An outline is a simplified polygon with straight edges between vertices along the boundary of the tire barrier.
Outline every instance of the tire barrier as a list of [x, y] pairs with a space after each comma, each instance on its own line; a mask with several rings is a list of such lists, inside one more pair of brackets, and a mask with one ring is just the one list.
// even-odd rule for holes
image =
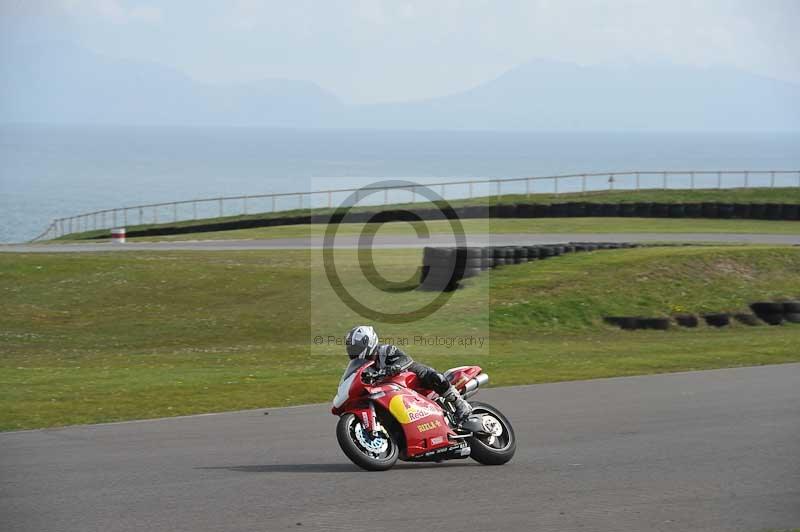
[[448, 247], [443, 248], [429, 247], [423, 248], [423, 255], [419, 289], [427, 291], [451, 291], [457, 289], [461, 280], [477, 276], [484, 271], [495, 268], [541, 260], [579, 251], [592, 251], [600, 249], [617, 249], [638, 247], [638, 244], [630, 243], [568, 243], [547, 245], [467, 247], [458, 248]]
[[[800, 301], [793, 301], [773, 302], [756, 302], [749, 305], [753, 313], [736, 313], [718, 312], [702, 314], [702, 319], [708, 327], [722, 328], [730, 326], [733, 321], [745, 326], [757, 326], [765, 323], [771, 325], [780, 325], [784, 323], [800, 323]], [[672, 324], [670, 318], [656, 317], [643, 317], [612, 316], [602, 318], [605, 323], [626, 330], [638, 330], [645, 329], [668, 330]], [[671, 317], [679, 327], [696, 328], [700, 324], [700, 320], [695, 314], [677, 314]]]
[[730, 315], [726, 313], [710, 313], [702, 315], [707, 325], [715, 327], [724, 327], [730, 325]]
[[776, 302], [756, 302], [749, 305], [754, 314], [761, 320], [771, 325], [780, 325], [784, 319], [784, 307], [782, 303]]
[[674, 318], [677, 324], [682, 327], [691, 328], [696, 328], [699, 323], [697, 316], [690, 314], [681, 314], [674, 316]]
[[[732, 203], [714, 202], [692, 203], [609, 203], [566, 202], [553, 204], [530, 203], [466, 206], [456, 208], [455, 213], [460, 219], [485, 218], [543, 218], [566, 217], [717, 218], [730, 219], [800, 220], [800, 204], [758, 203]], [[280, 226], [330, 223], [405, 222], [420, 220], [445, 220], [445, 216], [437, 209], [410, 208], [350, 212], [345, 219], [342, 212], [218, 221], [183, 226], [167, 225], [141, 229], [129, 228], [127, 237], [146, 237]], [[110, 237], [110, 230], [85, 239], [104, 239]]]
[[671, 324], [669, 318], [663, 318], [658, 317], [654, 318], [640, 318], [639, 321], [640, 328], [644, 329], [663, 330], [668, 330]]
[[604, 320], [606, 323], [617, 326], [624, 330], [633, 330], [638, 328], [638, 318], [632, 317], [605, 317]]
[[651, 214], [652, 217], [663, 218], [669, 217], [670, 211], [670, 205], [663, 203], [652, 203]]

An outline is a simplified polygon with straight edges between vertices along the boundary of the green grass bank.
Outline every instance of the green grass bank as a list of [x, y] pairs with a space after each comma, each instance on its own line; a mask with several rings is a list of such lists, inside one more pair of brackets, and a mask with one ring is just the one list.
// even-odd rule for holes
[[[230, 252], [163, 252], [0, 255], [0, 429], [7, 430], [329, 401], [346, 361], [341, 346], [327, 344], [327, 336], [340, 337], [354, 323], [365, 321], [341, 302], [327, 281], [318, 252], [279, 250]], [[800, 325], [666, 331], [621, 331], [602, 324], [602, 315], [666, 315], [674, 311], [744, 310], [751, 300], [800, 296], [800, 247], [695, 246], [676, 248], [644, 248], [576, 254], [499, 269], [469, 281], [436, 312], [411, 323], [375, 323], [382, 335], [409, 343], [405, 348], [416, 358], [442, 369], [469, 362], [485, 366], [494, 386], [799, 361]], [[416, 291], [383, 292], [364, 282], [355, 250], [336, 251], [340, 284], [377, 309], [414, 313], [435, 295]], [[376, 271], [392, 281], [411, 279], [419, 265], [421, 250], [375, 250]], [[473, 345], [435, 345], [430, 338], [476, 338]], [[315, 344], [317, 334], [326, 341]]]

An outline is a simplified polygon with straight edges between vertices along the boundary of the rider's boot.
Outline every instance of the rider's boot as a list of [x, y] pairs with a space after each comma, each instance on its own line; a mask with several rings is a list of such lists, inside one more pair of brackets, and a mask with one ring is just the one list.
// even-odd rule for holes
[[472, 406], [465, 400], [463, 398], [457, 389], [451, 385], [449, 389], [441, 396], [445, 399], [445, 401], [453, 405], [455, 410], [455, 416], [457, 425], [460, 425], [469, 418], [469, 416], [472, 412]]

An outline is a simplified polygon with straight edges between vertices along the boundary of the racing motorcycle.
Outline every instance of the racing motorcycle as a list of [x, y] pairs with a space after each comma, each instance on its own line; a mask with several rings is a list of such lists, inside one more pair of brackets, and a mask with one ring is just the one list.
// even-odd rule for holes
[[[488, 404], [470, 401], [473, 411], [467, 421], [457, 426], [454, 408], [434, 391], [423, 388], [413, 372], [403, 372], [389, 377], [369, 369], [375, 362], [363, 359], [355, 359], [350, 362], [341, 379], [332, 407], [332, 414], [339, 416], [336, 432], [338, 443], [347, 457], [361, 468], [372, 471], [388, 470], [399, 460], [413, 462], [471, 458], [484, 465], [501, 465], [512, 459], [516, 449], [516, 441], [513, 429], [507, 418], [497, 409]], [[448, 370], [444, 375], [465, 399], [474, 395], [489, 379], [479, 366], [464, 366]]]

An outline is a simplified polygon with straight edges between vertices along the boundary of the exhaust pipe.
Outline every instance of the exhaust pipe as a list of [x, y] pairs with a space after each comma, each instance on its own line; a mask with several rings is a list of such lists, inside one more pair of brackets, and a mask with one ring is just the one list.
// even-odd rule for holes
[[466, 382], [464, 387], [464, 391], [462, 393], [462, 397], [466, 399], [467, 398], [475, 394], [480, 386], [485, 385], [489, 381], [489, 377], [486, 373], [482, 373]]

